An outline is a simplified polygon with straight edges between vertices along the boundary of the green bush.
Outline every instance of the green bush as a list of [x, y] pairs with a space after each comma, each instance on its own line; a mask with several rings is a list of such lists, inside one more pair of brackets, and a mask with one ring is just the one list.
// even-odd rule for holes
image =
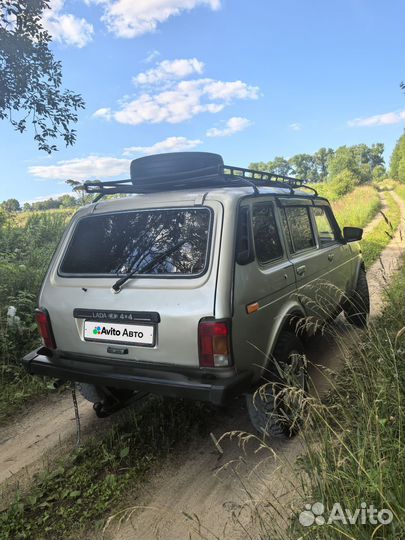
[[354, 189], [360, 182], [358, 178], [354, 174], [348, 170], [344, 170], [338, 174], [328, 183], [329, 189], [333, 191], [337, 196], [342, 196], [348, 193]]

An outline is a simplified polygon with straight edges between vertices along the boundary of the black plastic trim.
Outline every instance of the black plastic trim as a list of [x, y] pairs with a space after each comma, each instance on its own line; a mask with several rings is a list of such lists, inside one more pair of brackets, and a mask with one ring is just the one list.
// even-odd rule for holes
[[203, 373], [198, 369], [179, 371], [166, 370], [152, 366], [144, 367], [121, 365], [116, 359], [107, 361], [91, 357], [82, 357], [78, 359], [72, 359], [56, 355], [50, 356], [46, 348], [42, 347], [39, 349], [31, 352], [22, 359], [22, 363], [27, 372], [33, 375], [47, 376], [69, 381], [85, 382], [97, 385], [140, 390], [161, 395], [211, 402], [216, 405], [222, 405], [230, 398], [241, 394], [250, 388], [252, 373], [247, 371], [226, 377], [216, 378], [212, 375]]

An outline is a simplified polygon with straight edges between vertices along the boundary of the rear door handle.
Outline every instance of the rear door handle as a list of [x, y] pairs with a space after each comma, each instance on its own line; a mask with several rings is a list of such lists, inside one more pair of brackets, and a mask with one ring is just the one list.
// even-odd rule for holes
[[334, 259], [334, 253], [329, 253], [328, 256], [328, 260], [331, 261]]
[[296, 268], [296, 273], [299, 275], [303, 275], [305, 273], [306, 269], [306, 265], [302, 265]]

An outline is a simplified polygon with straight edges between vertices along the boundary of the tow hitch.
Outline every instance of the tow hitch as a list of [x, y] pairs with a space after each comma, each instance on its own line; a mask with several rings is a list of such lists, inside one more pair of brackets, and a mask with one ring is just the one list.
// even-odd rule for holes
[[105, 418], [118, 411], [146, 397], [149, 393], [140, 391], [136, 392], [132, 392], [126, 397], [117, 397], [114, 393], [110, 391], [106, 388], [103, 388], [103, 392], [105, 393], [105, 397], [100, 401], [93, 404], [93, 408], [98, 418]]

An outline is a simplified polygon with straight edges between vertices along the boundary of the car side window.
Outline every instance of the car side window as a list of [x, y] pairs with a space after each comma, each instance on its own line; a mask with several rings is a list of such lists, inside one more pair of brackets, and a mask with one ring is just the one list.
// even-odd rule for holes
[[315, 247], [316, 243], [311, 223], [308, 207], [303, 207], [286, 207], [285, 212], [291, 237], [293, 252], [296, 252]]
[[315, 220], [319, 238], [321, 246], [327, 245], [336, 241], [336, 232], [330, 218], [329, 214], [324, 207], [314, 207], [313, 210]]
[[274, 208], [273, 204], [270, 202], [265, 202], [261, 203], [253, 204], [252, 218], [254, 241], [257, 259], [260, 263], [265, 264], [280, 258], [283, 254], [283, 250], [277, 225], [275, 217]]

